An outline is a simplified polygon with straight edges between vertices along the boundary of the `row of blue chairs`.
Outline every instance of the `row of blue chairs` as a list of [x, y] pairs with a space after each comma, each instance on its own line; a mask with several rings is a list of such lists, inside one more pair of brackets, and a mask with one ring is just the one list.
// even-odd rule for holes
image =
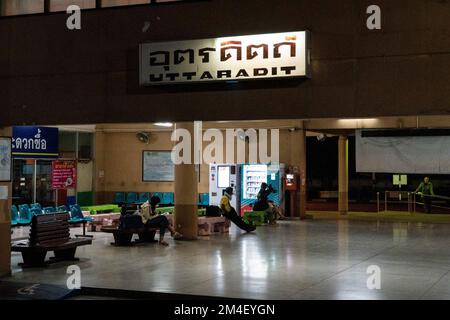
[[79, 205], [71, 205], [69, 210], [65, 205], [54, 207], [46, 207], [42, 208], [40, 204], [36, 203], [30, 205], [26, 204], [19, 205], [18, 208], [14, 205], [11, 208], [11, 226], [20, 225], [28, 225], [31, 223], [33, 215], [43, 214], [47, 214], [59, 212], [69, 212], [71, 219], [70, 217], [69, 223], [74, 224], [85, 223], [94, 220], [88, 217], [84, 217], [81, 209]]
[[[133, 192], [126, 193], [122, 192], [116, 192], [115, 194], [113, 203], [117, 204], [124, 203], [130, 204], [143, 203], [149, 200], [153, 196], [159, 197], [161, 201], [161, 205], [174, 205], [174, 196], [173, 192], [143, 192], [139, 193]], [[203, 193], [199, 195], [199, 200], [198, 204], [206, 206], [209, 205], [209, 193]]]

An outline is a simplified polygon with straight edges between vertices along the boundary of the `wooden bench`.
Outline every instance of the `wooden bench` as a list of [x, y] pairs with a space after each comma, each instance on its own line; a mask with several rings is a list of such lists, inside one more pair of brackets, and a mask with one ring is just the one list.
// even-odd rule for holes
[[230, 224], [229, 220], [223, 217], [199, 217], [198, 220], [198, 235], [201, 236], [208, 236], [214, 233], [227, 233], [229, 232]]
[[110, 244], [117, 246], [130, 246], [133, 244], [132, 239], [134, 234], [138, 234], [140, 240], [133, 243], [150, 243], [157, 242], [155, 239], [156, 228], [148, 228], [146, 227], [130, 229], [120, 229], [114, 226], [105, 226], [101, 228], [102, 232], [108, 233], [112, 233], [114, 237], [114, 243]]
[[[12, 244], [11, 251], [16, 252], [21, 252], [23, 260], [19, 265], [23, 267], [41, 267], [46, 266], [49, 262], [66, 261], [64, 260], [75, 261], [79, 260], [75, 256], [76, 250], [78, 246], [88, 245], [92, 244], [92, 239], [88, 238], [70, 238], [69, 223], [70, 215], [66, 212], [58, 213], [37, 215], [33, 216], [28, 240], [24, 242], [16, 242]], [[48, 251], [54, 251], [55, 257], [50, 259], [50, 261], [45, 261], [46, 255]]]
[[93, 218], [94, 219], [89, 225], [89, 231], [94, 232], [101, 229], [101, 227], [106, 226], [115, 226], [119, 225], [120, 213], [112, 213], [110, 214], [100, 214], [90, 215], [89, 217]]

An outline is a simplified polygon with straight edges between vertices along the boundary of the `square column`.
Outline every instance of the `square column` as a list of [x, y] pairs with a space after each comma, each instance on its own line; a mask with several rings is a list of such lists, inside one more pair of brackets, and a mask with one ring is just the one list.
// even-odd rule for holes
[[[175, 180], [174, 185], [175, 211], [174, 216], [175, 226], [176, 230], [182, 234], [184, 239], [189, 240], [193, 240], [197, 239], [198, 231], [198, 217], [197, 213], [198, 205], [198, 174], [195, 167], [194, 160], [194, 155], [195, 151], [194, 146], [194, 139], [197, 135], [194, 135], [194, 122], [185, 122], [175, 124], [175, 130], [181, 130], [190, 135], [190, 139], [187, 143], [183, 140], [187, 138], [184, 134], [182, 142], [184, 146], [190, 146], [190, 163], [175, 164]], [[184, 157], [189, 150], [183, 149], [183, 155], [179, 155]]]
[[348, 138], [345, 136], [339, 136], [338, 147], [338, 192], [338, 210], [340, 214], [344, 215], [348, 213]]
[[300, 124], [294, 131], [291, 131], [291, 164], [294, 168], [296, 174], [298, 174], [299, 180], [299, 190], [295, 197], [296, 199], [294, 207], [294, 214], [302, 219], [306, 219], [306, 199], [307, 201], [306, 193], [307, 189], [306, 178], [306, 132], [303, 125], [303, 120]]

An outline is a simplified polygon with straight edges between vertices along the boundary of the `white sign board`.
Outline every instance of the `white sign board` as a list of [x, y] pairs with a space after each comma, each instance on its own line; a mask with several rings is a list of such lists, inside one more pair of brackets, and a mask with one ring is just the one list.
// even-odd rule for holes
[[407, 175], [393, 175], [393, 185], [407, 185]]
[[230, 187], [230, 166], [218, 166], [218, 179], [217, 177], [218, 184], [218, 188], [225, 188]]
[[12, 142], [11, 138], [7, 137], [0, 137], [0, 181], [7, 182], [11, 181], [11, 173], [12, 175], [11, 168], [12, 164], [11, 162]]
[[0, 200], [7, 200], [8, 198], [8, 187], [6, 186], [0, 186]]
[[145, 43], [140, 45], [140, 86], [182, 83], [195, 83], [217, 81], [237, 81], [255, 79], [310, 77], [309, 35], [307, 31], [279, 33], [193, 40], [185, 41]]

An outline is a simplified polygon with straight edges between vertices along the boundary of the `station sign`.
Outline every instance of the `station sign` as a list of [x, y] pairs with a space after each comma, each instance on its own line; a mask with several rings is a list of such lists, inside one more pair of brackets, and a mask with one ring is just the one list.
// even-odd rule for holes
[[140, 45], [140, 86], [197, 83], [219, 81], [236, 81], [262, 79], [272, 79], [310, 77], [309, 31], [298, 31], [290, 32], [194, 40], [184, 41], [145, 43]]
[[12, 155], [16, 158], [49, 158], [51, 159], [58, 158], [59, 154], [59, 132], [58, 128], [30, 126], [13, 126]]

